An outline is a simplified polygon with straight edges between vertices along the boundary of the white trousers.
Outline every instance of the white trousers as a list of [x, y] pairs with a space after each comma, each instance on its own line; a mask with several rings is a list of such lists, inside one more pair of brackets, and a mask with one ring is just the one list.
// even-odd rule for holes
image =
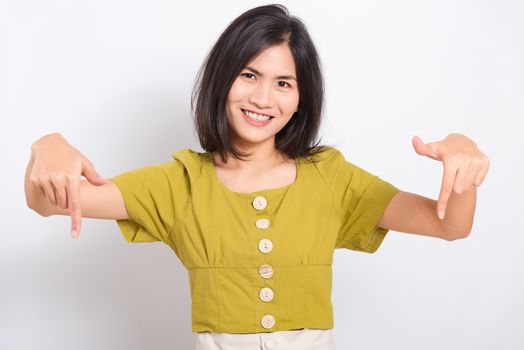
[[335, 350], [335, 343], [332, 329], [310, 329], [306, 328], [301, 330], [281, 331], [266, 333], [236, 334], [224, 333], [198, 332], [196, 339], [196, 350], [296, 350]]

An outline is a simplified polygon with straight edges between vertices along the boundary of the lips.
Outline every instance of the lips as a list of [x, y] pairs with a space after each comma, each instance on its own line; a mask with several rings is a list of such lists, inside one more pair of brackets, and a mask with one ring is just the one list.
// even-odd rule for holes
[[246, 111], [241, 109], [244, 119], [250, 124], [257, 127], [263, 127], [271, 123], [271, 121], [273, 117], [265, 115], [260, 116], [250, 111]]
[[255, 111], [243, 109], [240, 110], [245, 114], [249, 116], [255, 115], [256, 118], [256, 116], [265, 117], [270, 117], [268, 118], [272, 119], [275, 117], [273, 116], [261, 113], [259, 113]]

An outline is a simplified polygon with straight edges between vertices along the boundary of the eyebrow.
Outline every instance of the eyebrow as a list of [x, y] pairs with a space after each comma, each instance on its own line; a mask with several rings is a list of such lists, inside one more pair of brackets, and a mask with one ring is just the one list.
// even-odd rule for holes
[[[281, 75], [283, 76], [278, 76], [277, 79], [292, 80], [297, 80], [296, 77], [295, 77], [291, 75]], [[244, 68], [260, 76], [263, 76], [263, 74], [259, 72], [259, 71], [254, 68], [250, 66], [248, 66]]]

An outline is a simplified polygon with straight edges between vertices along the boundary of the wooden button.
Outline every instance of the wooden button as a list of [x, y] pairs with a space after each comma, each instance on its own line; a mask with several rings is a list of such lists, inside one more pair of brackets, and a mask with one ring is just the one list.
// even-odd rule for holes
[[270, 225], [270, 221], [268, 219], [264, 218], [259, 218], [261, 219], [256, 220], [256, 227], [260, 229], [267, 229], [269, 226]]
[[256, 196], [252, 203], [254, 208], [258, 210], [262, 210], [266, 208], [267, 204], [267, 201], [265, 197], [261, 196]]
[[259, 293], [260, 299], [265, 302], [268, 302], [272, 300], [274, 296], [274, 293], [272, 289], [267, 287], [263, 288], [262, 288]]
[[273, 315], [268, 314], [264, 316], [261, 321], [262, 327], [266, 328], [267, 329], [272, 328], [275, 324], [275, 319]]
[[261, 239], [259, 243], [259, 250], [263, 253], [268, 253], [272, 251], [273, 245], [270, 239]]
[[273, 274], [273, 267], [267, 264], [264, 264], [259, 267], [259, 273], [262, 278], [266, 279], [271, 278]]

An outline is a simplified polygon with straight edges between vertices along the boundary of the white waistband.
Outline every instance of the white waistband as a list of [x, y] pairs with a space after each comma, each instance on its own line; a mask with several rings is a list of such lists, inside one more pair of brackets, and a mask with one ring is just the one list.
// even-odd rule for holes
[[234, 334], [226, 333], [200, 332], [196, 333], [196, 350], [284, 350], [335, 350], [334, 338], [332, 329], [310, 329], [306, 328], [301, 330], [281, 331], [266, 333]]

